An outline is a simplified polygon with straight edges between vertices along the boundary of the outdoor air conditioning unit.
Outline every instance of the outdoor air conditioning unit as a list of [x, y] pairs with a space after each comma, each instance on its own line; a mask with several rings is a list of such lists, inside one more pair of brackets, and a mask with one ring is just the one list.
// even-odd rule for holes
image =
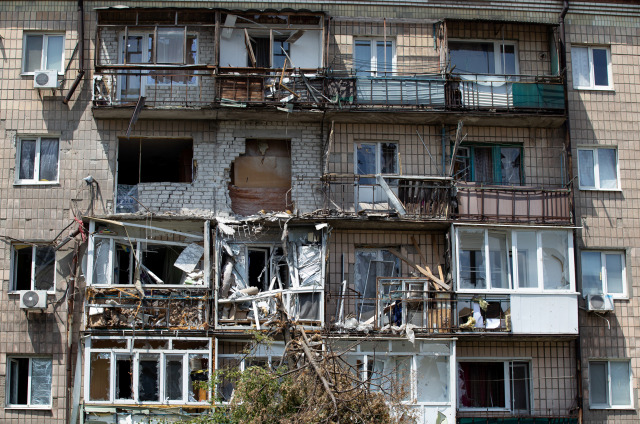
[[34, 72], [34, 88], [41, 89], [45, 88], [49, 88], [53, 89], [57, 88], [58, 82], [58, 74], [56, 70], [39, 70]]
[[43, 310], [47, 308], [47, 292], [43, 290], [31, 290], [20, 292], [20, 308], [25, 310], [32, 311]]
[[592, 295], [587, 295], [587, 310], [589, 311], [600, 312], [613, 311], [613, 301], [611, 295], [597, 294]]

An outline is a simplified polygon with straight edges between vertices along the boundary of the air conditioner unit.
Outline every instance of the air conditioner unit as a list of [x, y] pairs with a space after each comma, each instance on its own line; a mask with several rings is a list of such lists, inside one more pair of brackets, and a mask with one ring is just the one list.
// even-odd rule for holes
[[34, 72], [34, 88], [40, 89], [45, 88], [50, 88], [55, 89], [58, 85], [58, 74], [56, 70], [39, 70]]
[[609, 295], [599, 294], [587, 295], [587, 310], [589, 311], [600, 312], [613, 311], [613, 298]]
[[37, 310], [43, 310], [47, 308], [47, 292], [43, 290], [30, 290], [20, 292], [20, 308], [25, 309], [30, 311]]

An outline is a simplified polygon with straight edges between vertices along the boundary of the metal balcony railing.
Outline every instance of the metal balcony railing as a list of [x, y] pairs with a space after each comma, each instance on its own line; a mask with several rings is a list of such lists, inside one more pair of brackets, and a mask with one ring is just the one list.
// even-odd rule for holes
[[323, 176], [324, 201], [324, 214], [353, 215], [375, 212], [390, 213], [396, 213], [403, 216], [419, 218], [444, 219], [448, 217], [450, 200], [450, 180], [442, 177], [405, 176], [391, 175], [370, 175], [331, 174]]
[[457, 182], [455, 186], [457, 205], [457, 209], [452, 214], [454, 219], [466, 221], [509, 222], [568, 224], [572, 223], [571, 210], [571, 189], [562, 187], [556, 188], [545, 188], [522, 186], [485, 185], [478, 183]]

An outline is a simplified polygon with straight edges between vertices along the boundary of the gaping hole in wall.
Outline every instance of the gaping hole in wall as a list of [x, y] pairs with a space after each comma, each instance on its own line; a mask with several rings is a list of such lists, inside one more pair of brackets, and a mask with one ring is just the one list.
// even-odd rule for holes
[[191, 183], [193, 179], [193, 139], [163, 139], [141, 138], [120, 138], [118, 148], [118, 172], [117, 181], [118, 187], [117, 212], [137, 212], [137, 204], [131, 197], [138, 198], [137, 187], [138, 183], [156, 183], [160, 182], [181, 183]]
[[235, 159], [230, 170], [231, 180], [229, 187], [229, 194], [231, 201], [231, 207], [234, 212], [241, 215], [252, 215], [262, 210], [267, 211], [283, 211], [291, 207], [290, 191], [291, 187], [291, 140], [279, 140], [247, 139], [245, 154]]

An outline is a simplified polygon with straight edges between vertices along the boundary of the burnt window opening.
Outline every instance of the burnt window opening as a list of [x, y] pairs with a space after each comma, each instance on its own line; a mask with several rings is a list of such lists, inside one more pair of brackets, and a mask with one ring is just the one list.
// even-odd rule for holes
[[130, 356], [121, 356], [116, 358], [116, 393], [115, 395], [116, 399], [125, 399], [129, 400], [133, 399], [133, 364]]
[[147, 401], [156, 402], [160, 400], [160, 379], [159, 375], [160, 371], [160, 358], [158, 354], [147, 354], [143, 355], [140, 355], [139, 366], [138, 395], [138, 399], [141, 403]]
[[118, 185], [135, 185], [139, 183], [169, 182], [188, 183], [193, 182], [193, 139], [157, 139], [135, 138], [121, 138], [119, 142], [118, 155]]
[[143, 284], [159, 284], [155, 277], [161, 280], [163, 284], [176, 285], [180, 284], [184, 273], [173, 265], [176, 261], [182, 249], [181, 247], [170, 246], [166, 245], [148, 245], [143, 246], [142, 259], [142, 265], [140, 275]]
[[236, 213], [242, 215], [252, 215], [261, 210], [270, 211], [284, 211], [290, 207], [291, 173], [291, 140], [284, 140], [246, 139], [245, 154], [236, 158], [231, 167], [230, 174], [231, 179], [230, 190], [230, 196], [232, 204], [232, 210]]
[[277, 288], [281, 286], [284, 290], [289, 288], [288, 267], [286, 260], [283, 254], [282, 248], [277, 248], [273, 249], [265, 247], [250, 247], [247, 249], [248, 263], [248, 282], [251, 287], [256, 287], [261, 291], [268, 291], [270, 287]]

